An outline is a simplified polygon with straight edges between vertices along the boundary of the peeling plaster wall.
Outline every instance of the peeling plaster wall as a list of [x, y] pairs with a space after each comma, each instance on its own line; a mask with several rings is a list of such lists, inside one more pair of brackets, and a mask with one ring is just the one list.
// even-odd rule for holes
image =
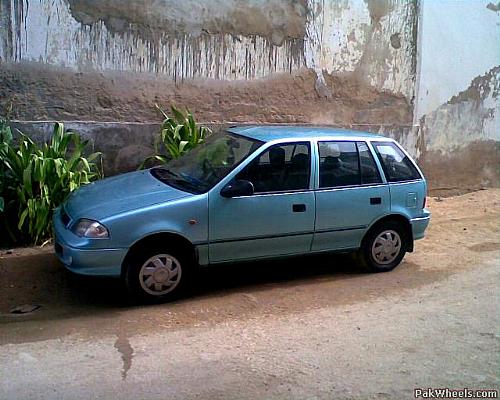
[[[84, 70], [142, 72], [158, 73], [174, 80], [198, 77], [218, 79], [249, 79], [263, 77], [271, 73], [288, 72], [303, 66], [303, 39], [298, 28], [296, 37], [283, 37], [286, 32], [270, 30], [269, 37], [255, 35], [247, 36], [223, 33], [210, 34], [202, 31], [193, 34], [181, 31], [174, 35], [170, 31], [148, 28], [146, 36], [132, 25], [123, 26], [127, 21], [121, 20], [122, 31], [108, 30], [109, 18], [104, 20], [98, 18], [91, 24], [84, 24], [75, 19], [67, 0], [3, 0], [11, 3], [12, 43], [3, 46], [0, 55], [4, 60], [17, 62], [29, 61], [70, 68], [80, 71]], [[271, 42], [277, 35], [282, 39], [280, 47]], [[76, 14], [83, 20], [89, 22], [89, 18], [81, 18], [83, 14], [81, 10]], [[126, 10], [126, 4], [133, 5], [135, 1], [123, 2], [123, 9]], [[89, 3], [88, 1], [73, 1], [72, 4]]]
[[421, 5], [419, 27], [419, 64], [420, 68], [418, 94], [415, 116], [416, 121], [436, 109], [458, 93], [467, 89], [474, 78], [485, 74], [500, 63], [500, 12], [491, 10], [488, 6], [491, 2], [487, 0], [461, 1], [449, 0], [422, 0]]
[[0, 5], [0, 81], [0, 105], [14, 102], [14, 117], [20, 120], [49, 120], [111, 122], [152, 122], [158, 119], [154, 103], [184, 105], [195, 111], [200, 120], [215, 123], [236, 122], [311, 123], [343, 125], [405, 126], [411, 123], [416, 44], [408, 32], [415, 32], [416, 11], [414, 2], [401, 0], [352, 0], [339, 2], [316, 0], [125, 0], [1, 0]]
[[399, 0], [345, 0], [341, 1], [301, 0], [0, 0], [0, 58], [0, 106], [14, 102], [14, 118], [23, 121], [41, 121], [45, 120], [152, 123], [159, 119], [154, 104], [186, 106], [195, 111], [199, 120], [212, 123], [311, 123], [332, 125], [390, 127], [391, 132], [398, 126], [405, 130], [413, 119], [412, 104], [414, 95], [416, 42], [414, 38], [416, 19], [415, 1]]
[[[442, 0], [51, 0], [0, 0], [0, 107], [13, 101], [16, 118], [22, 121], [62, 120], [82, 122], [87, 136], [95, 137], [99, 150], [120, 155], [116, 161], [109, 160], [108, 171], [121, 171], [130, 167], [125, 161], [146, 150], [140, 146], [141, 139], [120, 141], [115, 138], [121, 133], [128, 138], [141, 133], [140, 127], [130, 123], [143, 123], [148, 136], [158, 117], [154, 110], [154, 103], [183, 105], [195, 110], [200, 120], [217, 124], [232, 122], [312, 123], [344, 126], [381, 132], [396, 138], [420, 161], [433, 187], [443, 191], [499, 184], [499, 153], [500, 9], [488, 0], [462, 1]], [[124, 143], [120, 151], [112, 143]]]
[[198, 77], [228, 80], [261, 78], [274, 73], [289, 73], [304, 66], [332, 74], [357, 73], [358, 77], [374, 87], [404, 96], [410, 101], [414, 92], [414, 71], [413, 54], [415, 50], [414, 30], [416, 11], [414, 2], [405, 0], [346, 0], [340, 1], [308, 0], [216, 0], [204, 1], [144, 0], [138, 1], [98, 0], [2, 0], [2, 19], [8, 20], [12, 36], [1, 41], [0, 56], [5, 61], [32, 61], [81, 70], [144, 72], [158, 73], [174, 80]]
[[419, 26], [419, 64], [418, 93], [414, 118], [422, 146], [416, 149], [429, 176], [434, 183], [434, 188], [446, 192], [461, 187], [474, 188], [500, 185], [500, 30], [500, 11], [492, 9], [488, 1], [472, 1], [458, 2], [450, 0], [422, 0]]
[[319, 72], [324, 71], [334, 74], [342, 74], [351, 73], [361, 80], [377, 88], [404, 95], [410, 101], [414, 95], [415, 73], [416, 32], [417, 14], [416, 1], [401, 0], [383, 1], [379, 0], [353, 1], [335, 1], [309, 0], [310, 14], [307, 27], [307, 39], [305, 47], [306, 62], [307, 66]]

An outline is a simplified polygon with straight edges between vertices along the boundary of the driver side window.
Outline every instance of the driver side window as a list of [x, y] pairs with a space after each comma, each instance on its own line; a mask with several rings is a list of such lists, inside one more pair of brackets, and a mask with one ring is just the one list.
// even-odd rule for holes
[[311, 167], [310, 146], [309, 142], [297, 142], [299, 143], [281, 144], [272, 146], [249, 164], [244, 170], [240, 172], [236, 178], [250, 181], [253, 184], [255, 193], [284, 192], [282, 191], [304, 190], [309, 188], [310, 171]]

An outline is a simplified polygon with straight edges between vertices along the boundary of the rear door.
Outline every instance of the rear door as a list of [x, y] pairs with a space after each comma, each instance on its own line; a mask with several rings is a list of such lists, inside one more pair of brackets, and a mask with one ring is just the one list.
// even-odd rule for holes
[[364, 233], [369, 225], [374, 221], [387, 214], [390, 209], [390, 195], [388, 185], [384, 182], [368, 144], [361, 141], [319, 141], [318, 146], [318, 161], [319, 165], [318, 186], [316, 193], [316, 217], [315, 232], [312, 247], [312, 251], [350, 249], [359, 247]]

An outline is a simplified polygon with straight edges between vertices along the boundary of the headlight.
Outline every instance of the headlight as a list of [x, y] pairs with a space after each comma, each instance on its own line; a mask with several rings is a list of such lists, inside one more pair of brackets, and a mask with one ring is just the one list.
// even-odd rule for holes
[[99, 222], [87, 219], [80, 219], [77, 223], [73, 225], [71, 229], [77, 236], [89, 238], [109, 238], [109, 233], [106, 227], [99, 223]]

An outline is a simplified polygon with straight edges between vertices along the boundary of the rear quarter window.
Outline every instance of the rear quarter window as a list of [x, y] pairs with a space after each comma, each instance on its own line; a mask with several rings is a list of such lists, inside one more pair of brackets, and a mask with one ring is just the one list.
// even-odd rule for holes
[[392, 182], [398, 182], [421, 179], [422, 178], [414, 164], [401, 150], [397, 145], [392, 142], [372, 142], [372, 144], [386, 176], [387, 181]]

